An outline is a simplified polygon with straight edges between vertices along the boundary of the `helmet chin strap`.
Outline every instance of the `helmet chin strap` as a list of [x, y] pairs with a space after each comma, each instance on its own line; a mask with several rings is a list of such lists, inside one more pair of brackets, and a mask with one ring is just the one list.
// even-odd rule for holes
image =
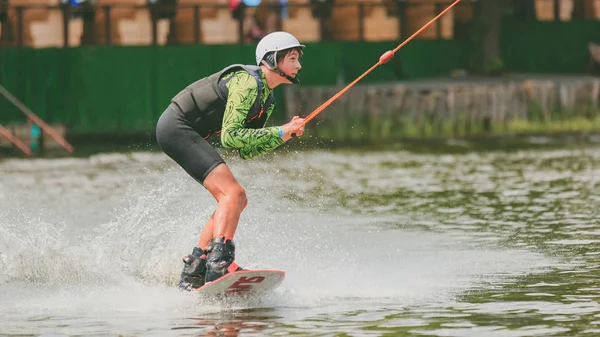
[[279, 75], [287, 79], [294, 84], [298, 84], [299, 82], [300, 81], [296, 78], [292, 77], [288, 75], [282, 71], [278, 69], [272, 71], [278, 72]]

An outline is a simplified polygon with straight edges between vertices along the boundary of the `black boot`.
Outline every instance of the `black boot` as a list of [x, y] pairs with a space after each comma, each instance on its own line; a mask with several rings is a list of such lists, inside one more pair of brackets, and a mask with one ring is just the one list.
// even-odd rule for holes
[[189, 255], [183, 258], [184, 265], [179, 284], [179, 289], [184, 290], [191, 291], [204, 285], [205, 281], [206, 267], [206, 255], [204, 251], [198, 247], [194, 247], [192, 254]]
[[235, 256], [235, 246], [233, 241], [222, 238], [214, 238], [210, 243], [210, 250], [207, 250], [207, 258], [205, 282], [209, 283], [230, 272], [241, 270], [244, 270], [234, 262]]

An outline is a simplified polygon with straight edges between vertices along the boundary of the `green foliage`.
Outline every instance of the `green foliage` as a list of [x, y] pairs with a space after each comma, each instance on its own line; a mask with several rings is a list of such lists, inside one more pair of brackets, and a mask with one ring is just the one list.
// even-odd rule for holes
[[484, 67], [484, 71], [487, 75], [496, 76], [500, 75], [504, 72], [505, 68], [503, 60], [499, 57], [494, 57], [490, 59], [487, 62]]
[[545, 116], [538, 105], [532, 104], [527, 119], [515, 119], [494, 123], [489, 120], [476, 119], [464, 113], [458, 113], [454, 119], [438, 120], [426, 117], [414, 119], [406, 117], [398, 119], [393, 119], [393, 113], [368, 122], [363, 119], [364, 114], [355, 113], [350, 117], [339, 119], [334, 123], [321, 124], [314, 127], [309, 127], [305, 133], [309, 138], [333, 141], [379, 141], [403, 138], [417, 138], [424, 139], [431, 138], [464, 137], [484, 135], [508, 135], [531, 134], [542, 134], [568, 132], [583, 132], [600, 131], [600, 109], [595, 109], [594, 113], [578, 111], [566, 111], [555, 108], [553, 113]]

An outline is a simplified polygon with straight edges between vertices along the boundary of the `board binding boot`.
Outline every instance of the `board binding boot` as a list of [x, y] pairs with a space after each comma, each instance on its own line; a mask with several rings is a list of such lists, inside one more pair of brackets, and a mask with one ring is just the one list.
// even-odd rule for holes
[[180, 290], [191, 291], [205, 285], [205, 280], [207, 257], [205, 251], [197, 247], [194, 247], [193, 252], [183, 258], [184, 266], [180, 278], [179, 284], [178, 286]]
[[216, 238], [212, 239], [209, 245], [210, 249], [207, 249], [207, 257], [205, 283], [207, 284], [229, 273], [244, 270], [244, 269], [240, 267], [234, 262], [235, 258], [235, 246], [232, 240], [222, 237], [220, 238]]

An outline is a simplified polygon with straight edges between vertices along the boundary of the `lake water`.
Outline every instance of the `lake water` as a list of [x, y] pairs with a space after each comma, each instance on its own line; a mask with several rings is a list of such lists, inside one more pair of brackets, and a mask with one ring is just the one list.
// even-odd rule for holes
[[252, 161], [243, 161], [228, 153], [226, 157], [239, 181], [245, 186], [250, 201], [236, 234], [237, 261], [242, 267], [283, 269], [288, 273], [282, 285], [269, 297], [247, 301], [205, 301], [192, 294], [178, 291], [174, 286], [182, 265], [181, 258], [190, 252], [207, 217], [214, 211], [215, 203], [207, 192], [159, 151], [96, 154], [88, 157], [45, 159], [3, 159], [0, 164], [0, 335], [246, 336], [251, 335], [387, 336], [594, 336], [600, 334], [600, 215], [600, 146], [591, 145], [466, 152], [454, 154], [413, 153], [398, 145], [383, 149], [295, 150], [293, 146]]

